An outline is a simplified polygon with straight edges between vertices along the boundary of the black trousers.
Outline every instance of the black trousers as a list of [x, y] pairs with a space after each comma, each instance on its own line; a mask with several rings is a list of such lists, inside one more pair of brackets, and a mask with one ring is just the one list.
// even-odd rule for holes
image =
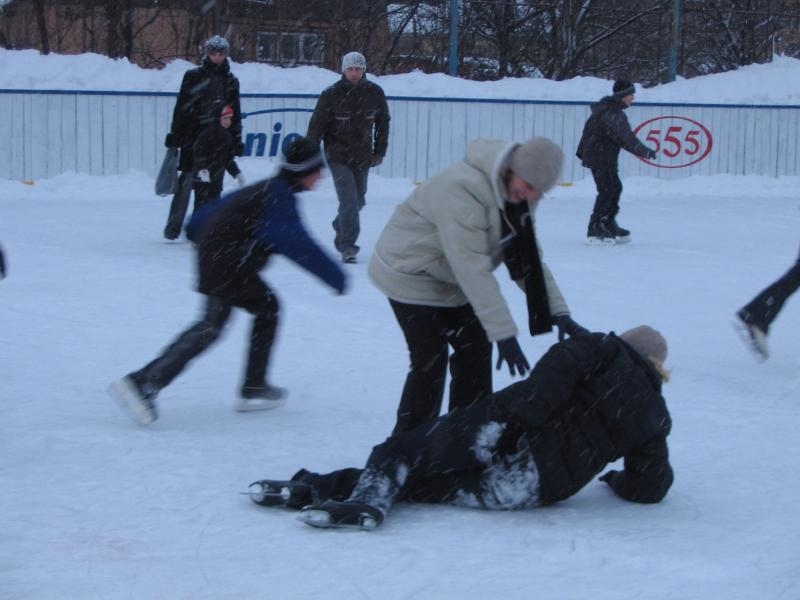
[[[390, 304], [405, 337], [409, 349], [410, 365], [397, 413], [397, 419], [393, 435], [413, 428], [440, 415], [449, 363], [451, 378], [448, 411], [467, 406], [492, 394], [492, 347], [481, 324], [470, 305], [455, 307], [439, 307], [407, 304], [390, 300]], [[453, 355], [449, 356], [449, 347], [453, 347]]]
[[797, 260], [786, 273], [763, 290], [748, 304], [739, 312], [746, 322], [754, 324], [766, 331], [777, 316], [786, 301], [800, 286], [800, 255]]
[[217, 177], [212, 177], [211, 181], [208, 183], [197, 180], [193, 182], [194, 200], [194, 211], [198, 210], [203, 206], [220, 196], [222, 192], [223, 186], [224, 173]]
[[250, 283], [239, 298], [227, 299], [208, 295], [202, 317], [182, 333], [155, 359], [139, 370], [131, 374], [140, 386], [158, 390], [165, 387], [186, 368], [189, 362], [203, 352], [219, 338], [234, 306], [249, 311], [254, 317], [251, 332], [248, 358], [243, 386], [264, 386], [268, 363], [278, 324], [279, 303], [269, 287], [258, 279]]
[[594, 168], [591, 171], [597, 190], [597, 194], [590, 222], [597, 222], [604, 221], [609, 222], [615, 219], [619, 211], [619, 203], [623, 187], [619, 177], [616, 165], [606, 167]]

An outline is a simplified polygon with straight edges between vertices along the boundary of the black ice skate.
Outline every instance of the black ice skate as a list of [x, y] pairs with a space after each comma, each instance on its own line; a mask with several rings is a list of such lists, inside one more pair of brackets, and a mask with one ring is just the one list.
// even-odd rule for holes
[[769, 358], [769, 353], [767, 335], [767, 331], [756, 324], [748, 322], [745, 315], [740, 310], [736, 315], [733, 325], [742, 340], [753, 355], [759, 362], [763, 362]]
[[241, 390], [240, 398], [235, 407], [237, 411], [242, 412], [269, 410], [280, 407], [285, 403], [289, 391], [283, 388], [267, 384], [252, 386], [245, 385]]
[[146, 426], [157, 420], [158, 416], [154, 400], [156, 395], [154, 391], [144, 391], [139, 384], [129, 375], [111, 384], [107, 391], [110, 396], [123, 410], [130, 418], [140, 425]]
[[280, 480], [260, 480], [250, 484], [247, 494], [253, 502], [262, 506], [273, 507], [284, 507], [298, 509], [313, 503], [312, 486], [302, 481]]
[[298, 519], [311, 526], [319, 528], [347, 528], [368, 531], [376, 529], [382, 522], [384, 517], [381, 511], [369, 505], [358, 502], [349, 501], [341, 502], [328, 500], [320, 504], [307, 506], [301, 510]]

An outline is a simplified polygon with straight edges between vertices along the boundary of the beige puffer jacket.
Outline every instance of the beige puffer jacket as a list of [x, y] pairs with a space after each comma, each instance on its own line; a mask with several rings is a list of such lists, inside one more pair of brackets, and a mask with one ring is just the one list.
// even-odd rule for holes
[[[372, 282], [389, 298], [403, 303], [433, 306], [459, 306], [469, 302], [480, 320], [491, 342], [518, 335], [517, 328], [493, 274], [494, 270], [503, 260], [500, 244], [505, 189], [499, 178], [505, 170], [511, 151], [519, 144], [507, 141], [482, 139], [469, 143], [464, 160], [436, 174], [416, 189], [409, 198], [398, 206], [380, 236], [369, 264], [368, 272]], [[552, 315], [569, 314], [569, 309], [548, 267], [543, 263], [544, 274]], [[532, 216], [538, 202], [531, 206]]]

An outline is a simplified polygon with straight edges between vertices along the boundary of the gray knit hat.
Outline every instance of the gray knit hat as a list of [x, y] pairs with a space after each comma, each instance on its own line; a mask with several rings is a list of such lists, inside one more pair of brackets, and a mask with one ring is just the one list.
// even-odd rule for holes
[[227, 40], [223, 37], [219, 35], [215, 35], [207, 40], [205, 46], [205, 50], [206, 56], [214, 52], [221, 52], [227, 56], [229, 49], [229, 44]]
[[341, 69], [343, 73], [349, 68], [356, 67], [361, 69], [366, 70], [366, 62], [365, 58], [361, 53], [357, 52], [350, 52], [345, 54], [342, 60], [342, 67]]
[[534, 187], [542, 193], [549, 191], [556, 183], [562, 168], [564, 157], [563, 152], [552, 140], [538, 136], [525, 143], [516, 147], [512, 152], [509, 165], [511, 170], [530, 185]]
[[640, 354], [656, 362], [659, 366], [663, 364], [667, 356], [667, 342], [661, 333], [645, 324], [626, 331], [618, 336], [626, 342]]

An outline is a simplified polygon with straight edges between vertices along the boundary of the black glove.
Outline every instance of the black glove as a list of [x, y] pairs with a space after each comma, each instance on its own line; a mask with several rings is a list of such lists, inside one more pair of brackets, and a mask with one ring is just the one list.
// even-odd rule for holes
[[498, 357], [496, 369], [500, 369], [503, 361], [507, 362], [512, 377], [518, 371], [520, 375], [524, 375], [531, 368], [519, 345], [515, 337], [505, 339], [497, 341], [498, 353]]
[[569, 335], [569, 337], [577, 337], [588, 334], [589, 331], [577, 323], [568, 315], [559, 315], [554, 318], [553, 323], [558, 329], [558, 341], [561, 342]]
[[4, 254], [1, 247], [0, 250], [0, 279], [4, 278], [6, 274], [6, 267], [4, 255]]
[[244, 144], [241, 142], [237, 142], [235, 145], [234, 150], [234, 154], [237, 156], [243, 156], [244, 154]]
[[177, 138], [171, 133], [167, 133], [165, 140], [165, 146], [168, 148], [177, 148], [181, 146]]
[[647, 158], [652, 160], [657, 158], [657, 152], [654, 150], [650, 149], [647, 155]]

